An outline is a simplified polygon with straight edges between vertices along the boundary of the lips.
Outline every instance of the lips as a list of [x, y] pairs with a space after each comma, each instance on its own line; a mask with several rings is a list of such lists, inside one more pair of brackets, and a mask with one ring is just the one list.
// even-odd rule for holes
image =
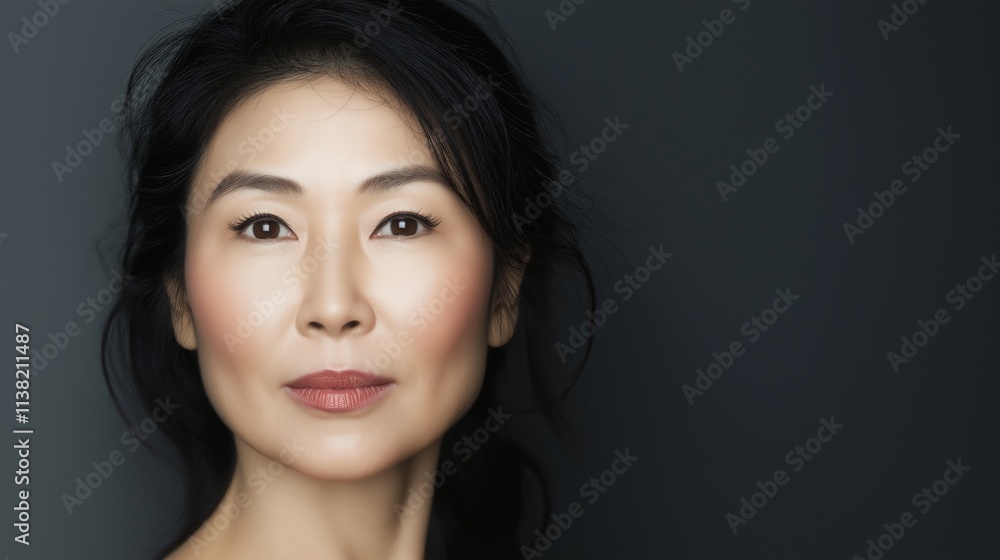
[[346, 412], [361, 409], [378, 400], [395, 385], [393, 379], [362, 371], [348, 370], [336, 371], [326, 370], [303, 376], [287, 384], [284, 389], [298, 402], [312, 408], [330, 412]]

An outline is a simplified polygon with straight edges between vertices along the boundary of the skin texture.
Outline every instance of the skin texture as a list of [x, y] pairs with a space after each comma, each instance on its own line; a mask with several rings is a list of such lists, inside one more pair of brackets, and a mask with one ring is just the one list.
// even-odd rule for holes
[[[222, 504], [207, 524], [170, 558], [188, 558], [358, 558], [413, 559], [422, 557], [430, 511], [429, 503], [401, 519], [395, 508], [436, 469], [442, 435], [470, 408], [482, 384], [488, 346], [503, 346], [513, 334], [517, 308], [496, 309], [490, 300], [493, 274], [493, 248], [477, 220], [448, 185], [423, 178], [389, 189], [358, 193], [367, 177], [402, 166], [420, 164], [436, 169], [422, 136], [396, 104], [332, 78], [277, 83], [240, 104], [219, 126], [202, 160], [189, 197], [184, 286], [172, 285], [175, 337], [183, 347], [197, 351], [202, 377], [212, 405], [236, 437], [238, 469]], [[309, 408], [291, 398], [284, 386], [302, 375], [323, 370], [359, 369], [392, 378], [394, 383], [382, 398], [357, 411], [331, 412]], [[244, 187], [210, 200], [220, 180], [233, 171], [277, 176], [297, 183], [300, 193]], [[410, 218], [395, 229], [385, 219], [399, 212], [421, 212], [441, 219], [433, 230]], [[271, 221], [236, 232], [229, 225], [257, 212], [274, 214], [285, 223]], [[258, 239], [265, 225], [278, 233], [276, 239]]]

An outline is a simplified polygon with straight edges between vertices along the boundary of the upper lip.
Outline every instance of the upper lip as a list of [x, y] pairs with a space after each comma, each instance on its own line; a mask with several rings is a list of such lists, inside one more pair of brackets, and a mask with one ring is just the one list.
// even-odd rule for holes
[[287, 384], [288, 387], [295, 388], [330, 389], [345, 389], [383, 385], [394, 382], [390, 378], [367, 372], [356, 370], [325, 370], [304, 375]]

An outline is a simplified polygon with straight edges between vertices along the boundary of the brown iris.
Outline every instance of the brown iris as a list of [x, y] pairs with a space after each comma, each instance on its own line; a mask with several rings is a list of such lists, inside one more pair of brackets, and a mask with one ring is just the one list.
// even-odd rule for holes
[[393, 218], [392, 220], [390, 228], [392, 235], [402, 235], [407, 236], [414, 235], [417, 231], [417, 224], [415, 219], [408, 217]]
[[274, 220], [260, 220], [255, 222], [252, 227], [253, 237], [260, 239], [276, 239], [280, 231], [280, 224]]

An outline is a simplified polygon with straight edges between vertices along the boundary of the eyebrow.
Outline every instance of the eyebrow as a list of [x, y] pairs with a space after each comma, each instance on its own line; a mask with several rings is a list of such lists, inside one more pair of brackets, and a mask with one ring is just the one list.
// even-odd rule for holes
[[[212, 192], [206, 204], [206, 208], [214, 201], [228, 194], [242, 190], [256, 190], [283, 195], [301, 196], [304, 191], [300, 184], [290, 179], [272, 175], [235, 171], [222, 179]], [[379, 194], [409, 183], [422, 181], [435, 182], [448, 187], [448, 183], [437, 168], [419, 165], [406, 165], [381, 172], [366, 178], [357, 189], [358, 195]]]

